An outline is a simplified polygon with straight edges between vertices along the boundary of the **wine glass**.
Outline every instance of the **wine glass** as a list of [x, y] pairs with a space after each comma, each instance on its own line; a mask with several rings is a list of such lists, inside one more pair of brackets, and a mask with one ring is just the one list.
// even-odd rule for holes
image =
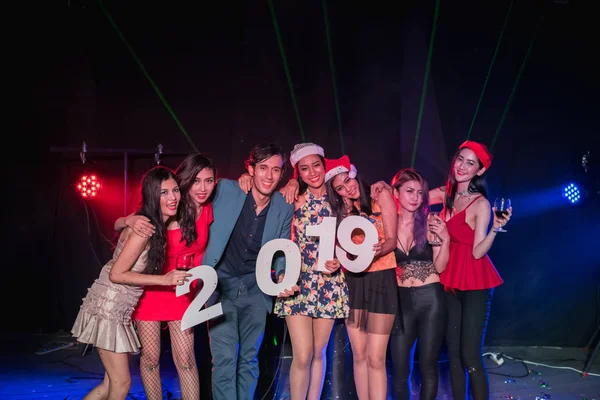
[[[429, 212], [428, 215], [428, 222], [431, 223], [437, 223], [436, 218], [440, 218], [440, 212], [435, 211], [437, 212]], [[433, 246], [437, 246], [441, 245], [441, 242], [437, 234], [433, 234], [433, 240], [428, 243]]]
[[178, 270], [187, 271], [193, 268], [194, 266], [193, 262], [194, 260], [194, 253], [188, 253], [186, 254], [182, 254], [177, 256], [176, 265], [176, 269]]
[[[496, 198], [494, 202], [494, 207], [493, 207], [496, 217], [501, 218], [502, 218], [506, 215], [508, 215], [508, 210], [511, 206], [511, 200], [508, 198]], [[496, 229], [496, 232], [507, 232], [507, 230], [506, 230], [501, 227], [500, 227]]]

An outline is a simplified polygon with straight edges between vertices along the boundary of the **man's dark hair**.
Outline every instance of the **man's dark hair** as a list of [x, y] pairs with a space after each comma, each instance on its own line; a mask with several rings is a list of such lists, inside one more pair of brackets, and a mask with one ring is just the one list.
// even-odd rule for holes
[[282, 149], [279, 145], [272, 143], [262, 143], [254, 146], [250, 153], [248, 160], [245, 161], [246, 169], [249, 166], [255, 167], [259, 163], [271, 157], [276, 155], [280, 155], [283, 161], [282, 174], [285, 173], [287, 163]]

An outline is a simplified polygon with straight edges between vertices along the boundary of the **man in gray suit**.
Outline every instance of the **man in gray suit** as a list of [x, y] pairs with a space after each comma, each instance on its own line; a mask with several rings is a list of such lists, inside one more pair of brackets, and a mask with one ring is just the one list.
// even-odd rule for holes
[[[267, 313], [272, 311], [272, 298], [261, 292], [256, 281], [256, 260], [262, 245], [274, 239], [290, 238], [293, 206], [287, 203], [281, 194], [275, 191], [284, 172], [284, 161], [282, 152], [279, 146], [267, 143], [254, 146], [246, 163], [246, 167], [252, 179], [252, 189], [247, 195], [239, 186], [237, 182], [224, 179], [219, 180], [213, 202], [214, 223], [210, 226], [209, 241], [201, 264], [216, 267], [219, 281], [216, 291], [206, 305], [221, 302], [223, 315], [208, 321], [213, 368], [212, 373], [212, 391], [214, 400], [253, 400], [259, 374], [258, 353], [263, 339]], [[274, 258], [272, 267], [277, 271], [284, 270], [285, 256]]]

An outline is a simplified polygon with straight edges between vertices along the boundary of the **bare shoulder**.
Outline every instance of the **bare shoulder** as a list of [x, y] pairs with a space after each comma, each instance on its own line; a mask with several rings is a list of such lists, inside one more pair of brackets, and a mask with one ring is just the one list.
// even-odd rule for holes
[[472, 206], [472, 207], [477, 214], [484, 213], [489, 213], [490, 211], [490, 204], [488, 200], [485, 196], [481, 195], [480, 197], [475, 200]]
[[474, 203], [474, 206], [485, 208], [489, 208], [490, 206], [490, 204], [488, 200], [485, 196], [481, 195]]
[[123, 245], [128, 244], [129, 246], [136, 245], [143, 245], [146, 241], [145, 237], [141, 236], [137, 233], [132, 229], [132, 228], [128, 227], [124, 229], [119, 237], [119, 242]]
[[127, 226], [121, 231], [118, 238], [118, 242], [123, 243], [125, 243], [127, 240], [129, 236], [133, 231], [131, 227]]

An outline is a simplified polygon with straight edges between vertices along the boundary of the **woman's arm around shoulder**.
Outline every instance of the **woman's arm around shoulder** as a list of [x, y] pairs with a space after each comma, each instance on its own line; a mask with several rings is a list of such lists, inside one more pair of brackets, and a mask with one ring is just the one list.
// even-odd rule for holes
[[110, 272], [109, 279], [114, 283], [128, 285], [161, 285], [166, 286], [170, 285], [181, 284], [183, 280], [192, 275], [182, 271], [172, 271], [165, 275], [155, 275], [138, 273], [131, 270], [142, 254], [148, 243], [149, 239], [138, 234], [132, 230], [123, 232], [125, 243], [122, 250], [115, 261]]
[[445, 188], [444, 186], [440, 186], [429, 191], [429, 204], [433, 205], [434, 204], [443, 204], [445, 201]]
[[385, 236], [385, 240], [381, 246], [381, 250], [378, 256], [382, 256], [389, 253], [395, 249], [397, 238], [397, 218], [398, 220], [396, 204], [390, 190], [382, 190], [379, 194], [377, 202], [381, 210]]

